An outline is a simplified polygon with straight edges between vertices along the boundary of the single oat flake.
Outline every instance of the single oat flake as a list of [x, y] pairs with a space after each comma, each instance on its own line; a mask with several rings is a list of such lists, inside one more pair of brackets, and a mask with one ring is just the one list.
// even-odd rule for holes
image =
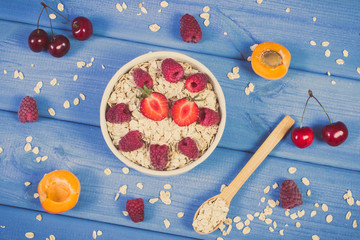
[[41, 221], [42, 221], [42, 216], [43, 215], [39, 214], [37, 215], [36, 216], [36, 220]]
[[158, 198], [151, 198], [150, 200], [149, 198], [149, 203], [153, 204], [159, 200]]
[[57, 82], [57, 80], [58, 79], [54, 78], [50, 81], [51, 86], [55, 86]]
[[48, 108], [48, 111], [51, 116], [55, 116], [55, 114], [56, 114], [54, 109], [52, 108]]
[[32, 148], [30, 143], [27, 143], [24, 148], [25, 152], [29, 152]]
[[320, 237], [317, 235], [313, 235], [312, 238], [312, 240], [320, 240]]
[[349, 220], [351, 217], [351, 211], [348, 211], [345, 217], [346, 220]]
[[291, 174], [293, 174], [298, 170], [294, 167], [290, 167], [288, 170], [288, 172]]
[[85, 95], [81, 93], [79, 95], [82, 100], [85, 101], [86, 99]]
[[32, 151], [34, 154], [38, 154], [39, 152], [39, 148], [38, 147], [34, 147], [32, 150]]
[[63, 12], [64, 10], [64, 5], [62, 3], [58, 3], [57, 8], [60, 12]]
[[162, 1], [160, 4], [161, 7], [166, 8], [168, 6], [168, 2], [166, 1]]
[[103, 232], [100, 230], [97, 231], [97, 236], [102, 236]]
[[32, 232], [26, 232], [25, 235], [26, 238], [30, 239], [34, 238], [35, 234]]
[[178, 218], [182, 218], [184, 216], [184, 212], [178, 212], [177, 215]]
[[325, 52], [325, 56], [328, 57], [330, 57], [331, 53], [329, 49], [328, 48]]
[[28, 181], [23, 184], [26, 186], [26, 187], [31, 185], [31, 182]]
[[66, 100], [63, 105], [64, 108], [67, 109], [70, 107], [70, 102], [67, 100]]
[[169, 184], [165, 184], [163, 187], [164, 187], [164, 189], [168, 190], [172, 188], [173, 187]]
[[166, 219], [164, 220], [164, 224], [166, 228], [167, 229], [168, 229], [170, 225], [170, 223], [168, 219]]
[[286, 8], [285, 12], [286, 11], [288, 14], [290, 12], [290, 8]]
[[123, 10], [123, 8], [120, 3], [116, 3], [116, 9], [120, 12], [124, 11]]
[[353, 228], [357, 228], [358, 227], [357, 220], [353, 220], [353, 225], [352, 223]]
[[344, 57], [348, 57], [349, 53], [347, 50], [343, 50], [343, 55]]
[[54, 235], [50, 235], [49, 238], [49, 240], [56, 240], [55, 236]]
[[141, 183], [137, 183], [137, 185], [136, 185], [139, 189], [143, 189], [143, 184]]
[[129, 215], [127, 211], [122, 211], [122, 212], [124, 216], [128, 216]]
[[243, 229], [242, 233], [245, 235], [250, 233], [251, 229], [249, 226], [247, 226]]
[[331, 223], [333, 220], [333, 216], [329, 214], [329, 215], [326, 216], [326, 221], [327, 223]]
[[263, 1], [264, 0], [257, 0], [257, 4], [261, 4]]
[[79, 61], [78, 60], [77, 65], [78, 68], [82, 68], [87, 64], [83, 61]]
[[326, 212], [328, 211], [328, 207], [327, 204], [323, 203], [325, 204], [322, 204], [322, 209], [325, 213]]
[[93, 229], [92, 235], [93, 239], [96, 239], [97, 237], [96, 231], [94, 230]]
[[123, 166], [122, 171], [124, 174], [128, 174], [130, 170], [128, 169], [130, 168], [124, 167]]
[[316, 46], [316, 42], [313, 40], [311, 40], [310, 43], [310, 45], [315, 46]]
[[322, 46], [325, 47], [329, 46], [330, 43], [328, 41], [324, 41], [323, 43], [322, 41]]
[[210, 7], [209, 6], [205, 6], [204, 8], [203, 6], [203, 12], [207, 13], [208, 12], [210, 11]]
[[77, 81], [78, 79], [78, 75], [76, 73], [73, 77], [73, 81]]
[[267, 186], [264, 190], [264, 194], [267, 194], [269, 192], [270, 188], [270, 186]]
[[104, 172], [107, 176], [111, 174], [111, 170], [108, 168], [106, 168], [105, 167]]
[[311, 185], [310, 184], [310, 181], [305, 177], [304, 177], [301, 179], [303, 184], [307, 186]]
[[26, 139], [26, 142], [30, 143], [32, 141], [33, 137], [32, 136], [28, 136]]
[[153, 25], [149, 25], [149, 29], [153, 32], [156, 32], [160, 30], [160, 26], [156, 24], [151, 24]]
[[338, 65], [343, 65], [345, 63], [343, 59], [337, 59], [336, 62]]
[[316, 210], [313, 210], [310, 215], [312, 217], [313, 217], [317, 214]]
[[75, 98], [73, 101], [73, 103], [75, 106], [79, 104], [80, 101], [79, 98]]

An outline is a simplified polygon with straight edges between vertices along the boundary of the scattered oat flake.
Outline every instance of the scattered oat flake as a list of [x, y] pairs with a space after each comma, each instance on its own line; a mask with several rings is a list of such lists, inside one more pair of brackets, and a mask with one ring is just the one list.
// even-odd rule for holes
[[357, 71], [360, 75], [360, 67], [357, 67]]
[[266, 199], [267, 198], [263, 197], [259, 200], [263, 203], [264, 203]]
[[250, 215], [252, 214], [248, 214], [246, 215], [249, 220], [252, 221], [254, 220], [254, 216]]
[[122, 212], [124, 216], [128, 216], [129, 215], [127, 211], [122, 211]]
[[204, 22], [204, 26], [208, 27], [210, 23], [209, 20], [210, 19], [205, 19]]
[[315, 207], [319, 207], [319, 204], [317, 203], [314, 204]]
[[247, 218], [244, 222], [245, 226], [251, 225], [250, 224], [250, 220], [248, 219]]
[[36, 216], [36, 220], [41, 221], [42, 221], [42, 216], [43, 215], [39, 214], [37, 215]]
[[156, 31], [160, 30], [160, 26], [156, 24], [151, 24], [153, 25], [149, 25], [149, 29], [153, 32], [158, 32]]
[[79, 104], [80, 101], [79, 98], [75, 98], [73, 101], [73, 103], [75, 106]]
[[312, 40], [310, 41], [310, 45], [315, 46], [316, 46], [316, 42]]
[[114, 199], [116, 202], [120, 196], [119, 192], [118, 194], [117, 192]]
[[310, 215], [312, 217], [314, 217], [317, 213], [317, 211], [315, 210], [313, 210]]
[[235, 225], [238, 230], [239, 230], [243, 229], [244, 225], [242, 222], [240, 222]]
[[243, 229], [242, 233], [245, 235], [249, 233], [250, 233], [251, 229], [249, 226], [247, 226]]
[[268, 225], [272, 223], [272, 219], [268, 218], [266, 220], [265, 218], [265, 223], [268, 224]]
[[57, 16], [55, 14], [51, 13], [50, 15], [49, 13], [49, 18], [52, 19], [56, 19]]
[[164, 224], [166, 228], [167, 229], [168, 229], [170, 225], [170, 223], [168, 219], [166, 219], [164, 220]]
[[272, 232], [274, 232], [274, 229], [271, 227], [269, 227], [269, 231]]
[[328, 207], [327, 204], [323, 203], [325, 204], [322, 204], [322, 209], [325, 213], [326, 212], [328, 211]]
[[360, 201], [358, 199], [356, 202], [357, 207], [358, 206], [360, 206]]
[[353, 197], [349, 197], [347, 200], [348, 205], [350, 206], [354, 205], [355, 202]]
[[33, 197], [36, 199], [40, 196], [39, 195], [38, 193], [34, 193]]
[[203, 6], [203, 12], [209, 12], [210, 11], [210, 7], [209, 6], [205, 6], [204, 8]]
[[279, 187], [279, 184], [276, 182], [275, 182], [272, 187], [274, 188], [272, 189], [275, 189]]
[[55, 114], [56, 114], [54, 109], [52, 108], [48, 108], [48, 111], [51, 116], [55, 116]]
[[226, 32], [223, 33], [225, 36], [229, 34]]
[[67, 109], [70, 107], [70, 102], [67, 100], [66, 100], [63, 105], [64, 108]]
[[31, 182], [28, 181], [23, 184], [26, 186], [26, 187], [31, 185]]
[[35, 85], [34, 90], [38, 95], [40, 93], [40, 89], [36, 86]]
[[298, 217], [297, 213], [294, 213], [290, 215], [290, 218], [293, 220], [297, 218], [298, 218]]
[[34, 64], [31, 64], [31, 67], [34, 67]]
[[86, 98], [84, 94], [80, 93], [79, 95], [82, 100], [85, 101]]
[[128, 194], [127, 193], [127, 185], [123, 185], [119, 188], [119, 192], [124, 195]]
[[343, 59], [337, 59], [336, 62], [338, 65], [343, 65], [345, 63]]
[[3, 74], [7, 74], [7, 70], [5, 68], [3, 72], [5, 73]]
[[288, 209], [286, 210], [284, 211], [286, 212], [284, 212], [287, 217], [288, 215], [289, 217], [290, 213]]
[[34, 147], [32, 150], [32, 151], [34, 154], [38, 154], [39, 152], [39, 148], [38, 147]]
[[299, 228], [301, 227], [301, 223], [300, 222], [296, 222], [296, 227]]
[[288, 172], [291, 174], [293, 174], [298, 170], [294, 167], [290, 167], [288, 170]]
[[237, 216], [232, 220], [236, 223], [237, 223], [241, 221], [241, 218], [238, 216]]
[[[259, 217], [260, 213], [261, 212], [255, 212], [254, 215], [254, 217]], [[240, 218], [240, 220], [241, 220], [241, 219]]]
[[282, 237], [284, 234], [284, 230], [283, 229], [279, 231], [279, 233]]
[[305, 177], [302, 178], [302, 183], [307, 186], [309, 186], [310, 185], [310, 181]]
[[33, 237], [35, 236], [33, 232], [27, 232], [26, 234], [25, 232], [25, 237], [29, 239], [35, 238]]
[[172, 186], [170, 184], [166, 184], [162, 187], [164, 187], [164, 189], [168, 190], [169, 188], [170, 190]]
[[257, 44], [252, 44], [254, 45], [250, 46], [250, 50], [252, 51], [256, 50], [254, 49], [259, 45]]
[[106, 175], [110, 175], [111, 174], [111, 170], [109, 168], [105, 168], [104, 171], [104, 172]]
[[94, 62], [94, 57], [91, 57], [90, 61], [93, 62]]
[[19, 72], [19, 79], [23, 80], [24, 78], [24, 76], [22, 72]]
[[204, 19], [209, 19], [210, 15], [209, 13], [205, 12], [203, 13], [202, 14], [201, 12], [200, 17]]
[[311, 195], [311, 190], [309, 188], [306, 192], [306, 194], [309, 198]]
[[331, 83], [332, 85], [336, 85], [336, 81], [334, 80], [332, 80]]
[[29, 136], [26, 138], [26, 142], [29, 143], [32, 141], [33, 137], [31, 136]]
[[87, 62], [86, 67], [91, 67], [93, 63], [91, 62], [89, 63], [88, 64]]
[[32, 148], [30, 143], [27, 143], [24, 148], [25, 152], [29, 152]]
[[51, 85], [54, 86], [56, 85], [57, 81], [56, 77], [55, 79], [54, 77], [50, 82]]
[[41, 159], [41, 156], [37, 157], [36, 157], [35, 161], [38, 163], [40, 163]]
[[161, 7], [166, 8], [168, 6], [168, 2], [166, 1], [162, 1], [160, 4]]
[[320, 240], [320, 237], [317, 235], [313, 235], [312, 238], [312, 240]]
[[49, 238], [49, 240], [55, 240], [55, 236], [54, 235], [50, 235]]
[[331, 53], [329, 49], [328, 48], [325, 52], [325, 56], [328, 57], [330, 57]]
[[19, 77], [19, 73], [18, 70], [15, 70], [14, 73], [14, 78], [18, 78]]
[[93, 239], [96, 239], [97, 237], [96, 231], [94, 230], [93, 229], [92, 235]]
[[184, 212], [178, 212], [177, 215], [178, 218], [182, 218], [184, 216]]
[[153, 199], [149, 199], [149, 203], [153, 204], [159, 200], [158, 198], [151, 198]]
[[42, 159], [41, 160], [42, 162], [47, 160], [48, 158], [48, 156], [44, 156], [40, 158]]
[[277, 207], [276, 206], [276, 202], [274, 200], [270, 199], [268, 201], [268, 205], [273, 208]]
[[257, 0], [257, 4], [261, 4], [263, 1], [264, 0]]
[[311, 18], [313, 19], [313, 23], [314, 22], [318, 19], [315, 17]]
[[352, 228], [357, 228], [358, 227], [357, 220], [354, 220], [352, 226], [354, 227]]
[[324, 41], [323, 43], [322, 41], [322, 46], [325, 47], [329, 46], [329, 42], [328, 41]]
[[128, 174], [129, 172], [129, 168], [125, 167], [124, 168], [123, 166], [122, 171], [124, 174]]
[[349, 53], [347, 50], [343, 50], [343, 55], [344, 57], [348, 57]]
[[77, 81], [78, 79], [78, 75], [77, 74], [73, 76], [73, 81]]
[[0, 148], [0, 153], [4, 152], [3, 151], [3, 148], [1, 146]]
[[40, 89], [42, 88], [43, 84], [43, 82], [41, 81], [39, 81], [36, 86]]
[[268, 186], [264, 189], [264, 193], [267, 194], [269, 192], [270, 188], [270, 186]]
[[105, 66], [103, 65], [101, 65], [102, 69], [105, 69]]
[[351, 217], [351, 211], [348, 211], [345, 217], [346, 220], [349, 220]]
[[62, 3], [58, 3], [57, 8], [60, 12], [64, 11], [64, 5]]
[[124, 11], [123, 10], [123, 8], [120, 3], [116, 3], [116, 9], [120, 12]]
[[103, 232], [100, 230], [97, 231], [97, 236], [102, 236]]
[[87, 64], [83, 61], [79, 61], [78, 60], [77, 65], [78, 68], [82, 68]]
[[276, 221], [273, 221], [273, 226], [275, 230], [277, 228], [277, 224]]
[[286, 11], [288, 14], [290, 12], [290, 8], [286, 8], [285, 12]]
[[144, 12], [142, 13], [147, 14], [148, 13], [145, 7], [141, 7], [140, 10], [141, 8], [141, 12]]
[[143, 189], [143, 184], [141, 183], [137, 183], [137, 185], [136, 185], [139, 189]]
[[217, 240], [225, 240], [221, 237], [217, 237]]
[[333, 216], [330, 214], [326, 216], [326, 221], [327, 223], [331, 223], [333, 220]]
[[122, 7], [125, 11], [127, 8], [127, 6], [125, 2], [122, 3]]

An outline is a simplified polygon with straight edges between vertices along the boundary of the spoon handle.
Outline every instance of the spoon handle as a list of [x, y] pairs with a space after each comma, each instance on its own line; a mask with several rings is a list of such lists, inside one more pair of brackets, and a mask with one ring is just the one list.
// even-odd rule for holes
[[288, 131], [293, 125], [295, 121], [290, 116], [286, 115], [283, 119], [272, 132], [267, 138], [240, 172], [230, 184], [219, 196], [223, 199], [229, 204], [234, 196], [246, 181], [262, 162], [273, 149], [280, 141]]

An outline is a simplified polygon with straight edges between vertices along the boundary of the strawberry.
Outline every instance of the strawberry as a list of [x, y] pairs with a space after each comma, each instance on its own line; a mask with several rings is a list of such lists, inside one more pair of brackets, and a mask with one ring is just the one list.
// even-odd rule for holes
[[193, 98], [183, 98], [178, 100], [173, 104], [172, 109], [172, 116], [175, 123], [180, 126], [187, 126], [193, 123], [198, 120], [199, 114], [199, 109], [196, 103], [193, 101], [197, 100]]
[[167, 117], [169, 110], [168, 101], [166, 97], [162, 94], [157, 92], [153, 92], [145, 86], [143, 87], [145, 88], [139, 88], [143, 93], [141, 97], [143, 98], [140, 103], [140, 110], [143, 115], [148, 118], [155, 121], [160, 121]]

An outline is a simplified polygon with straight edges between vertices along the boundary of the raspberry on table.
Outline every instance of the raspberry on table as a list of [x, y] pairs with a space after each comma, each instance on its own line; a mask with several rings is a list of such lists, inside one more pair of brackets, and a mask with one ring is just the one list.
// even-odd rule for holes
[[141, 198], [136, 198], [138, 199], [133, 199], [127, 200], [126, 205], [126, 210], [128, 213], [131, 220], [136, 223], [144, 220], [144, 212], [145, 208], [143, 199]]
[[119, 144], [119, 150], [123, 151], [124, 152], [128, 152], [136, 150], [142, 147], [143, 143], [142, 139], [141, 134], [138, 130], [133, 130], [135, 131], [130, 131], [124, 136], [120, 139]]
[[38, 112], [37, 103], [35, 99], [29, 96], [27, 96], [22, 99], [18, 113], [18, 117], [21, 123], [29, 122], [34, 122], [38, 120]]
[[281, 204], [283, 209], [289, 209], [302, 205], [303, 201], [302, 200], [302, 196], [300, 192], [296, 183], [292, 180], [286, 180], [282, 182], [280, 189], [280, 198]]
[[166, 166], [169, 160], [168, 157], [168, 146], [164, 144], [164, 145], [163, 145], [154, 144], [150, 145], [150, 159], [153, 166], [158, 170], [163, 170]]
[[180, 20], [180, 34], [184, 42], [191, 42], [195, 43], [199, 42], [202, 38], [202, 32], [201, 28], [196, 19], [192, 16], [188, 14], [185, 14]]
[[178, 148], [180, 152], [191, 159], [195, 159], [198, 157], [199, 153], [196, 143], [192, 138], [188, 137], [187, 137], [183, 139], [178, 143]]
[[182, 66], [172, 58], [167, 58], [163, 60], [161, 66], [162, 72], [166, 80], [173, 83], [177, 82], [182, 78], [184, 74], [184, 70]]
[[203, 90], [206, 86], [208, 81], [207, 76], [206, 74], [202, 73], [197, 73], [190, 76], [186, 79], [185, 85], [187, 90], [193, 93], [199, 92]]
[[219, 123], [220, 121], [220, 117], [219, 113], [211, 109], [207, 108], [200, 108], [199, 117], [198, 122], [203, 126], [212, 126]]
[[106, 116], [107, 121], [108, 121], [112, 123], [116, 123], [129, 122], [131, 119], [131, 113], [127, 105], [123, 103], [120, 103], [113, 106], [107, 111]]
[[151, 89], [153, 86], [153, 80], [148, 72], [141, 69], [142, 68], [138, 68], [134, 70], [133, 73], [134, 80], [137, 86], [141, 88], [145, 87], [144, 86], [144, 85], [149, 89]]

